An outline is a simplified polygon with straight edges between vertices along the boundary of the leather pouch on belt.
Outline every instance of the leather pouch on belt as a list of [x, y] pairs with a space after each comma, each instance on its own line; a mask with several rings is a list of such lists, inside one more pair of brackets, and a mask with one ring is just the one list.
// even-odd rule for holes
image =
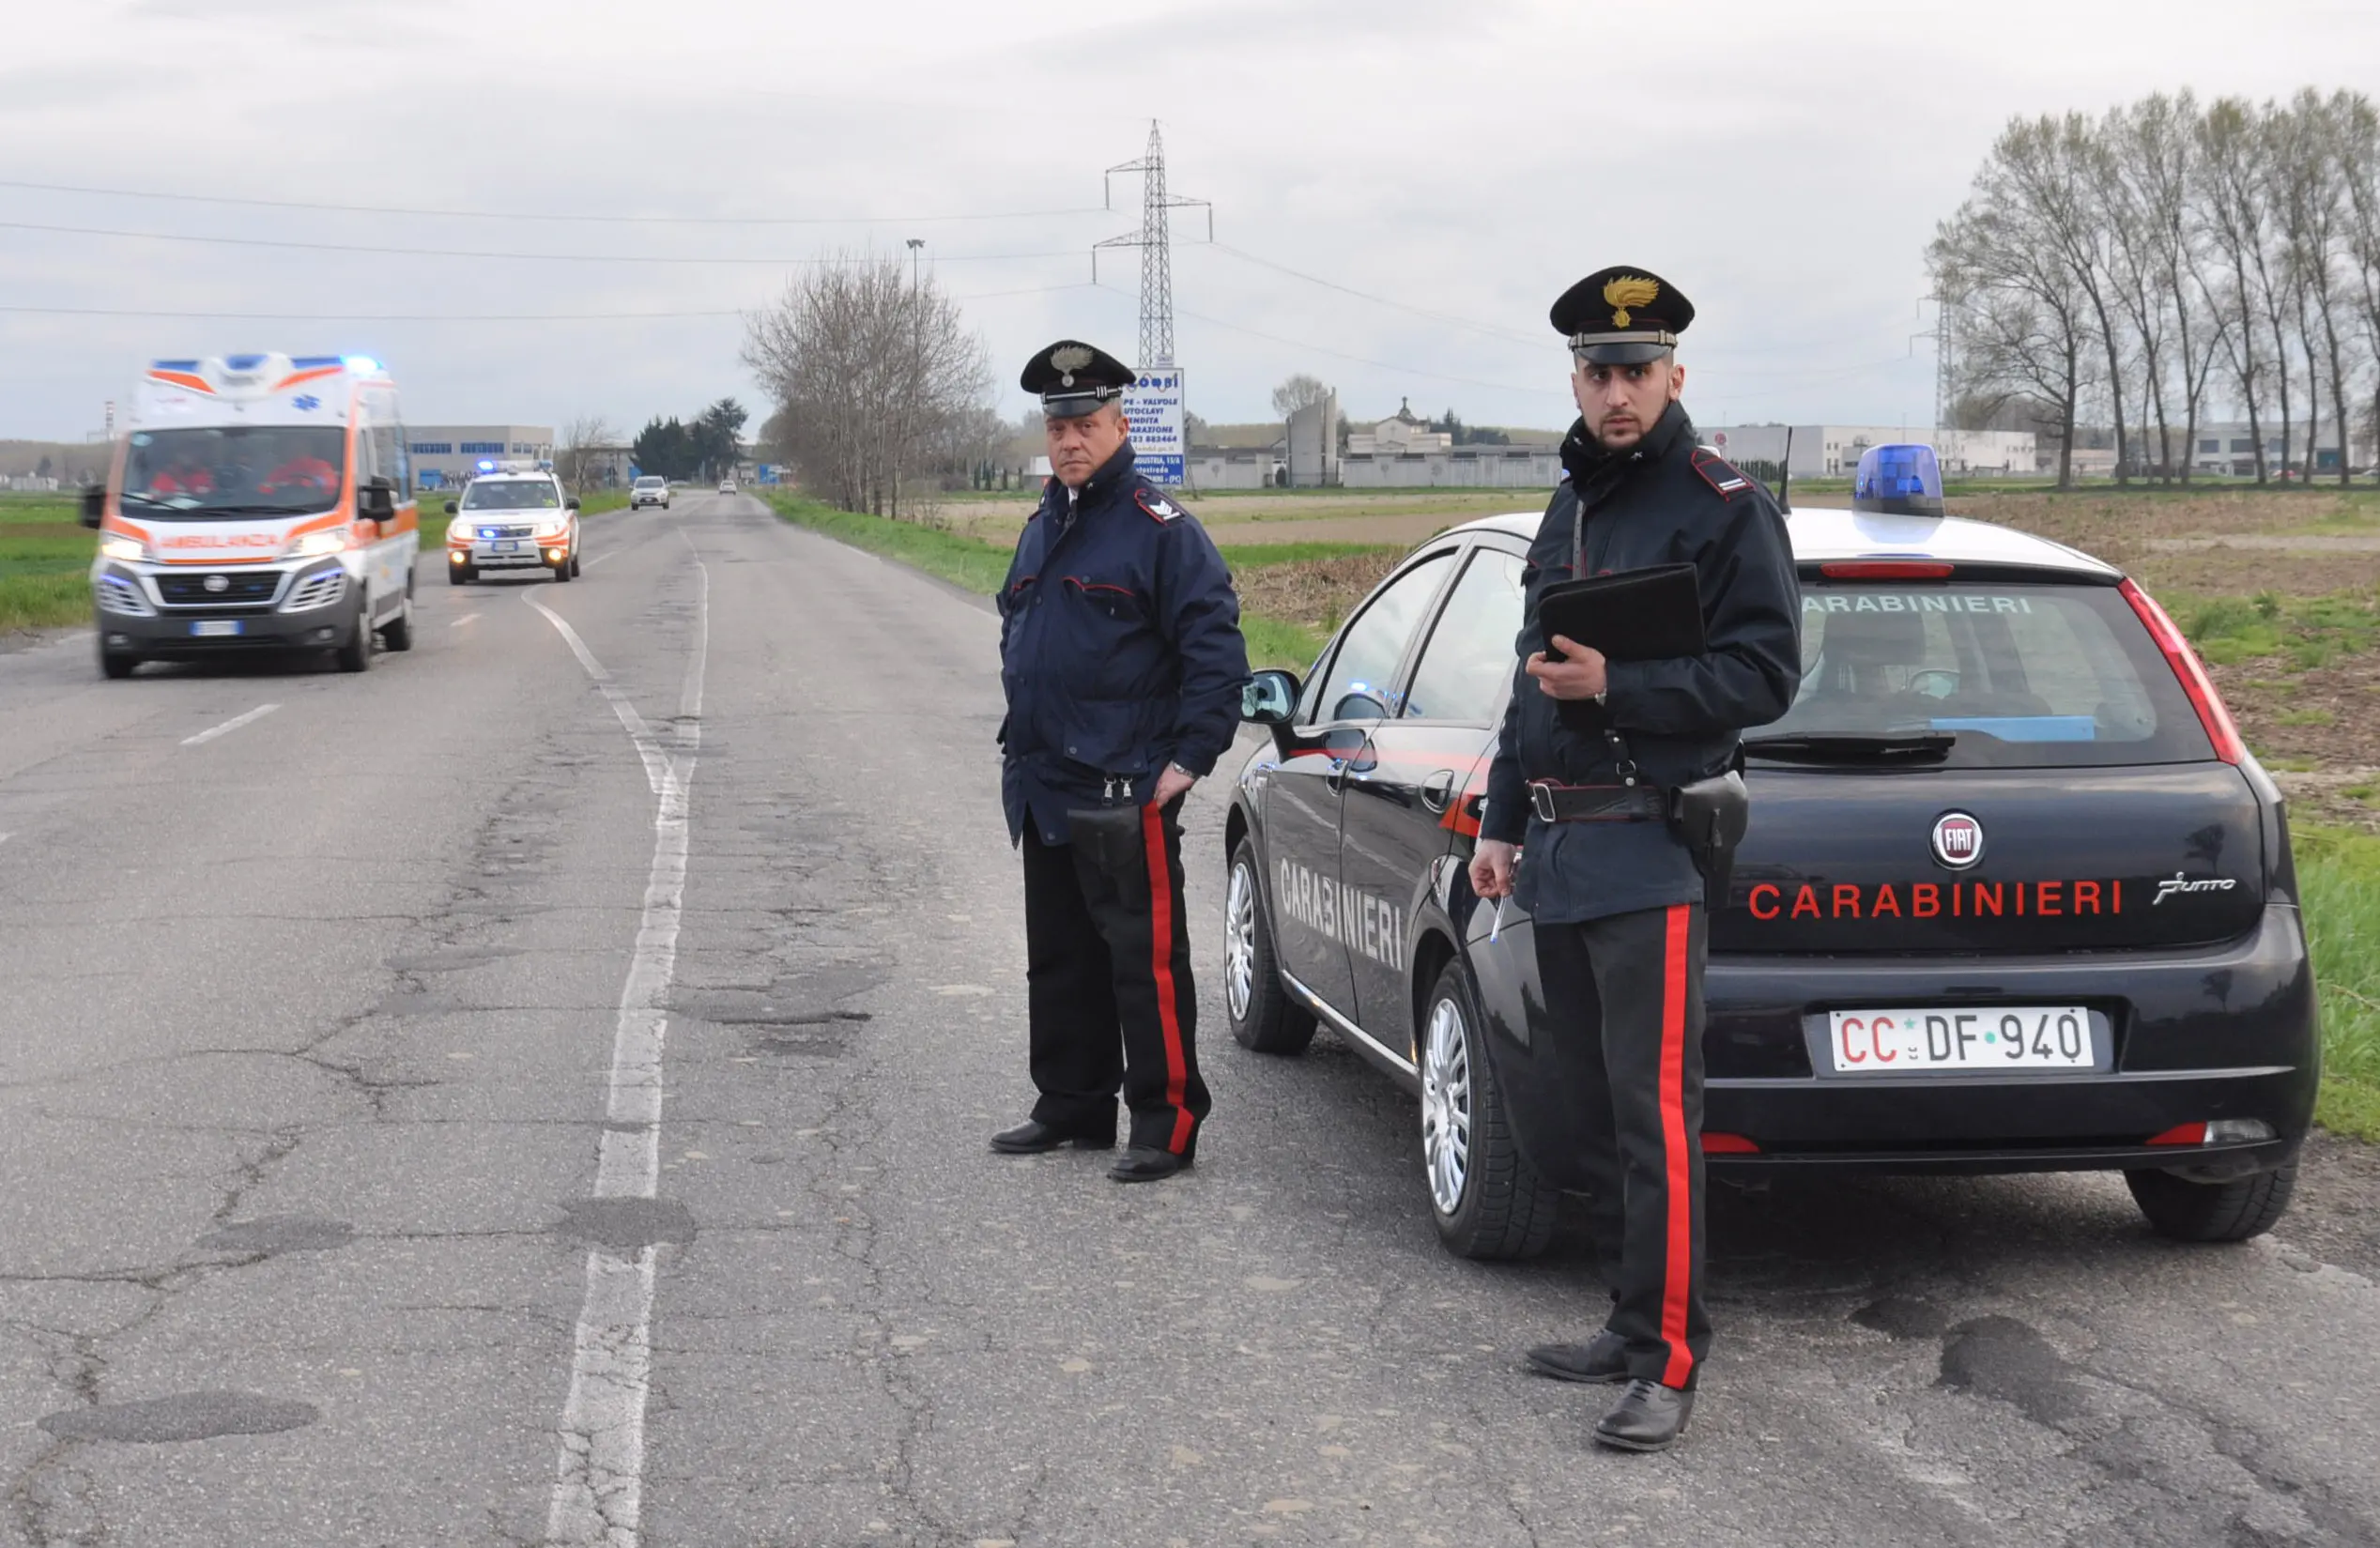
[[1748, 791], [1740, 772], [1732, 768], [1720, 774], [1675, 788], [1670, 793], [1670, 828], [1690, 851], [1706, 881], [1706, 908], [1713, 912], [1726, 906], [1734, 853], [1748, 827]]
[[1135, 804], [1124, 805], [1068, 809], [1069, 840], [1100, 875], [1126, 885], [1146, 877], [1147, 854], [1143, 808]]

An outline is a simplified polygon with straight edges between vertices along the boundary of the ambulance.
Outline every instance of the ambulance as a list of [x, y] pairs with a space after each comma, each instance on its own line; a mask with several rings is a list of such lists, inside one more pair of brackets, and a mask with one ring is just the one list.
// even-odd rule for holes
[[81, 520], [101, 533], [92, 576], [100, 667], [108, 679], [127, 678], [143, 662], [267, 650], [325, 651], [347, 672], [370, 667], [376, 635], [392, 651], [411, 649], [418, 520], [396, 387], [385, 368], [369, 357], [246, 354], [154, 362], [135, 390], [129, 426], [115, 446], [107, 483], [84, 491]]

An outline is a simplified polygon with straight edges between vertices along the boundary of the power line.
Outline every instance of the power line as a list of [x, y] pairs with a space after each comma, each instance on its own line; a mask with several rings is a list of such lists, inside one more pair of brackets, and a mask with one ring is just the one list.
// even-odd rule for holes
[[[1400, 374], [1498, 391], [1543, 396], [1561, 396], [1559, 388], [1528, 387], [1508, 383], [1481, 380], [1364, 357], [1231, 323], [1177, 307], [1176, 314], [1206, 325], [1292, 347]], [[1122, 294], [1118, 287], [1101, 284], [1100, 288]]]
[[1417, 306], [1359, 289], [1269, 260], [1221, 242], [1212, 241], [1205, 244], [1235, 258], [1331, 290], [1430, 320], [1461, 328], [1509, 342], [1526, 345], [1541, 350], [1551, 346], [1543, 336], [1526, 336], [1511, 330]]
[[[314, 314], [251, 312], [197, 312], [148, 309], [48, 307], [0, 305], [0, 314], [154, 318], [173, 320], [333, 323], [516, 323], [710, 319], [744, 316], [741, 309], [668, 311], [523, 314]], [[953, 296], [953, 301], [974, 301], [1091, 288], [1087, 281], [1061, 284]]]
[[[93, 228], [0, 220], [0, 229], [190, 243], [392, 255], [553, 262], [729, 266], [812, 267], [837, 262], [835, 258], [816, 256], [647, 255], [569, 253], [532, 253], [402, 247]], [[937, 263], [1013, 261], [1080, 256], [1074, 252], [1005, 253], [937, 254]]]
[[454, 209], [378, 206], [115, 189], [0, 178], [0, 188], [97, 196], [253, 207], [407, 217], [617, 224], [735, 226], [939, 223], [1047, 219], [1109, 213], [1098, 207], [1064, 209], [892, 216], [716, 217]]

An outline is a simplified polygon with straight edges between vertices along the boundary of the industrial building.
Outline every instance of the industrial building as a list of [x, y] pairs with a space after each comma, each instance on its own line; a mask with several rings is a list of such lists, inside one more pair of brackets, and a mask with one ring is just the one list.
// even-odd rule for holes
[[1789, 433], [1790, 437], [1790, 473], [1794, 478], [1842, 477], [1855, 473], [1863, 454], [1873, 446], [1921, 441], [1934, 446], [1944, 474], [2031, 476], [2039, 471], [2037, 438], [2033, 432], [1969, 431], [1920, 426], [1797, 425], [1765, 424], [1699, 428], [1705, 442], [1740, 466], [1766, 464], [1771, 470], [1786, 465]]
[[440, 426], [412, 425], [407, 428], [412, 472], [418, 488], [459, 487], [482, 461], [525, 461], [549, 466], [555, 455], [556, 434], [551, 426], [497, 425]]

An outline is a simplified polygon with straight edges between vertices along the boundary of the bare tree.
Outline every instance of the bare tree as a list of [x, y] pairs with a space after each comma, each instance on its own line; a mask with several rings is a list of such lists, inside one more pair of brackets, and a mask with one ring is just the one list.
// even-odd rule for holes
[[2072, 454], [2081, 406], [2096, 383], [2090, 365], [2093, 343], [2087, 306], [2064, 259], [2040, 232], [2040, 213], [2026, 202], [1978, 195], [1941, 227], [1927, 253], [1938, 295], [1958, 299], [1961, 314], [1959, 357], [1963, 397], [2001, 403], [2020, 399], [2059, 442], [2058, 487], [2072, 487]]
[[[2380, 111], [2368, 100], [2357, 97], [2342, 104], [2337, 124], [2339, 166], [2347, 207], [2353, 266], [2357, 278], [2352, 296], [2362, 323], [2365, 354], [2380, 368]], [[2374, 369], [2368, 423], [2376, 451], [2380, 451], [2380, 370]]]
[[1299, 374], [1288, 377], [1272, 391], [1271, 403], [1276, 418], [1285, 421], [1303, 409], [1329, 395], [1331, 389], [1318, 379], [1309, 375]]
[[769, 429], [806, 485], [843, 509], [914, 519], [932, 477], [960, 447], [985, 437], [982, 408], [990, 388], [987, 350], [980, 337], [966, 330], [959, 308], [932, 280], [914, 278], [910, 268], [892, 258], [843, 254], [794, 279], [777, 303], [747, 316], [744, 360], [766, 386], [777, 406]]
[[[2211, 246], [2210, 266], [2220, 279], [2201, 281], [2226, 324], [2222, 339], [2233, 381], [2249, 420], [2257, 483], [2265, 484], [2271, 476], [2262, 416], [2266, 355], [2257, 330], [2259, 297], [2267, 290], [2265, 255], [2269, 243], [2269, 197], [2263, 173], [2263, 149], [2254, 108], [2240, 99], [2223, 99], [2212, 103], [2195, 129], [2199, 150], [2195, 217]], [[2286, 379], [2281, 384], [2282, 412], [2287, 413]]]
[[591, 472], [603, 450], [616, 444], [620, 434], [604, 416], [592, 415], [575, 418], [563, 428], [559, 466], [565, 483], [575, 491], [584, 493]]

